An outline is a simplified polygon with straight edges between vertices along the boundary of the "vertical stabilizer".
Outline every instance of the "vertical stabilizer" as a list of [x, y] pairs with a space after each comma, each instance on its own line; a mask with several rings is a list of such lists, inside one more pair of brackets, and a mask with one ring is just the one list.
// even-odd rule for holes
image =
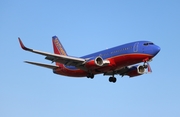
[[59, 54], [62, 55], [67, 56], [67, 54], [63, 46], [59, 40], [57, 36], [53, 36], [52, 39], [54, 52], [55, 54]]
[[[53, 36], [52, 39], [53, 47], [55, 55], [56, 54], [67, 56], [67, 54], [63, 46], [59, 40], [57, 36]], [[59, 66], [59, 67], [63, 67], [63, 64], [55, 62], [57, 63], [55, 64]]]

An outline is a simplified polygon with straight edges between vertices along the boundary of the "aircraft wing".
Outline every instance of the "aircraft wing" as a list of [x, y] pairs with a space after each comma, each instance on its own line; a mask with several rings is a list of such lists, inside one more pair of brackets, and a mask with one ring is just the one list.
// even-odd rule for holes
[[44, 52], [40, 51], [25, 47], [23, 43], [20, 38], [18, 38], [19, 40], [20, 45], [22, 49], [28, 51], [38, 54], [46, 56], [45, 59], [49, 60], [53, 62], [58, 62], [64, 64], [64, 65], [75, 66], [77, 67], [83, 65], [86, 61], [86, 59], [75, 57], [66, 56], [57, 54], [47, 53], [49, 52]]
[[118, 69], [114, 71], [110, 71], [103, 74], [105, 75], [109, 75], [118, 74], [123, 76], [126, 75], [127, 71], [128, 73], [129, 67], [124, 67], [119, 69]]

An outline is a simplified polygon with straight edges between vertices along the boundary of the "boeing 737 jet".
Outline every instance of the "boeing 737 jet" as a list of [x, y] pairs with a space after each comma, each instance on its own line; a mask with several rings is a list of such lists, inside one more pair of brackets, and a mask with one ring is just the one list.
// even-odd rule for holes
[[[101, 51], [90, 54], [85, 56], [79, 57], [77, 57], [69, 56], [62, 45], [57, 36], [53, 36], [52, 39], [54, 53], [52, 53], [44, 52], [25, 47], [24, 45], [20, 38], [18, 38], [20, 43], [20, 45], [24, 50], [28, 51], [45, 56], [45, 59], [49, 60], [56, 63], [55, 65], [53, 64], [47, 64], [35, 62], [27, 61], [24, 62], [31, 64], [47, 68], [52, 69], [53, 73], [66, 76], [75, 77], [85, 77], [93, 79], [94, 75], [98, 74], [109, 75], [109, 82], [111, 82], [115, 83], [117, 79], [113, 76], [117, 75], [133, 77], [145, 74], [145, 73], [152, 72], [152, 71], [148, 62], [152, 60], [152, 58], [156, 56], [160, 50], [160, 47], [149, 41], [137, 41], [118, 46]], [[142, 63], [141, 65], [138, 63]]]

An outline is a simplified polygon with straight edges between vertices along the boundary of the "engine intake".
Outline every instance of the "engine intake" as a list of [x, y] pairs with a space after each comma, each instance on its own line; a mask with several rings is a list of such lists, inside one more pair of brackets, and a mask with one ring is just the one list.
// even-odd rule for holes
[[99, 67], [108, 65], [110, 62], [108, 60], [104, 60], [99, 56], [97, 57], [93, 60], [90, 61], [85, 64], [86, 67], [89, 68], [98, 68]]
[[145, 67], [143, 65], [139, 65], [137, 66], [133, 66], [130, 68], [128, 73], [127, 74], [128, 76], [133, 77], [141, 75], [145, 73]]
[[144, 74], [145, 73], [145, 69], [144, 66], [140, 65], [137, 67], [137, 72], [140, 74]]
[[96, 57], [95, 60], [94, 60], [96, 65], [99, 66], [103, 66], [103, 59], [99, 56], [100, 57]]

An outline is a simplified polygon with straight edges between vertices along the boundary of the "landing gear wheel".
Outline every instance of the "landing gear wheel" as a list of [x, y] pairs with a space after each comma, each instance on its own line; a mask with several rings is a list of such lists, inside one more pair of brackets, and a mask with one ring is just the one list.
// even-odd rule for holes
[[118, 80], [114, 77], [109, 77], [109, 82], [112, 82], [114, 83]]
[[114, 77], [109, 77], [109, 82], [112, 82], [113, 78]]
[[94, 78], [94, 74], [91, 74], [91, 77], [89, 78], [93, 79]]
[[93, 79], [94, 78], [94, 74], [89, 74], [88, 73], [87, 78], [89, 78]]
[[114, 76], [113, 81], [114, 84], [117, 80]]

